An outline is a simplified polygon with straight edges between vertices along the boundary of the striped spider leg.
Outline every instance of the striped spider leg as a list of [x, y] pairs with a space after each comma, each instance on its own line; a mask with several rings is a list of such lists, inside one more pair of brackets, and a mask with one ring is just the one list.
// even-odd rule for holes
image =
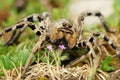
[[[50, 22], [50, 18], [51, 18], [50, 14], [48, 12], [44, 12], [41, 14], [33, 14], [26, 17], [18, 21], [17, 24], [23, 22], [30, 22], [35, 23], [33, 22], [38, 21], [39, 24], [38, 25], [39, 28], [44, 29], [45, 29], [45, 26], [42, 26], [46, 23], [45, 22], [49, 23], [47, 22]], [[9, 39], [4, 45], [4, 46], [8, 46], [12, 44], [17, 41], [20, 36], [26, 28], [26, 26], [24, 26], [19, 30], [18, 34], [16, 29], [14, 30], [13, 31], [13, 32]], [[46, 21], [45, 21], [45, 20], [46, 20]]]
[[[98, 33], [93, 33], [91, 37], [86, 41], [88, 41], [92, 44], [94, 44], [95, 37], [96, 38], [101, 37], [104, 41], [108, 43], [115, 51], [117, 56], [120, 58], [120, 51], [118, 49], [117, 45], [110, 40], [104, 33], [100, 33], [96, 32]], [[81, 43], [81, 42], [77, 44], [79, 47], [85, 46], [83, 47], [88, 47], [84, 41]]]

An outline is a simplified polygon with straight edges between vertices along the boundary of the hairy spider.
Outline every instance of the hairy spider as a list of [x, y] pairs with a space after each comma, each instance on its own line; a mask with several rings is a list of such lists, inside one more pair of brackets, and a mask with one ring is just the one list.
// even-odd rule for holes
[[[103, 15], [98, 11], [86, 11], [82, 13], [81, 13], [79, 17], [78, 18], [78, 26], [74, 25], [72, 21], [68, 19], [59, 19], [58, 21], [52, 22], [50, 13], [46, 12], [44, 12], [41, 14], [34, 14], [24, 18], [25, 19], [22, 19], [16, 24], [10, 27], [6, 28], [2, 31], [0, 33], [0, 37], [6, 33], [12, 31], [14, 31], [13, 32], [10, 38], [6, 43], [5, 46], [9, 45], [16, 41], [19, 37], [22, 32], [28, 27], [34, 31], [37, 36], [39, 36], [39, 39], [35, 46], [33, 48], [27, 61], [26, 60], [25, 69], [23, 72], [24, 73], [30, 64], [31, 60], [34, 55], [41, 47], [45, 41], [47, 41], [54, 45], [60, 46], [58, 45], [63, 45], [67, 48], [65, 49], [71, 49], [75, 47], [78, 48], [86, 47], [88, 50], [89, 51], [90, 49], [88, 45], [87, 46], [87, 42], [91, 42], [89, 43], [93, 44], [95, 39], [96, 38], [100, 36], [115, 50], [117, 55], [119, 55], [119, 51], [117, 46], [106, 36], [102, 33], [94, 33], [89, 37], [85, 40], [81, 40], [85, 37], [82, 36], [83, 32], [83, 26], [82, 26], [84, 19], [84, 17], [91, 16], [95, 16], [99, 18], [104, 27], [107, 32], [111, 32], [105, 22]], [[36, 24], [33, 22], [38, 21], [39, 23], [40, 24]], [[19, 31], [17, 35], [16, 32], [18, 30], [19, 28]]]

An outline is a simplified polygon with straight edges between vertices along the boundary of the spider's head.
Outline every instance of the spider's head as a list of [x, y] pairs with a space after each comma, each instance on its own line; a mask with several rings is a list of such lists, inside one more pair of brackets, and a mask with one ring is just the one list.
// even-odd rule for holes
[[73, 26], [73, 24], [71, 20], [69, 19], [64, 19], [62, 23], [63, 27], [66, 28], [72, 28]]
[[61, 19], [57, 21], [55, 26], [57, 27], [53, 29], [55, 30], [53, 30], [51, 36], [50, 34], [50, 39], [51, 43], [53, 43], [57, 45], [57, 46], [62, 45], [63, 45], [68, 48], [73, 48], [76, 42], [77, 37], [77, 33], [74, 28], [74, 25], [71, 20], [67, 19]]

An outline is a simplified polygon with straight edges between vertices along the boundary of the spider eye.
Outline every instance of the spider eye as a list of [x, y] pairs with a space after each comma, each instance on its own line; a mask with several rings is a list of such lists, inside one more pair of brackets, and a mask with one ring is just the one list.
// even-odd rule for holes
[[72, 25], [70, 23], [69, 28], [72, 28]]
[[63, 23], [63, 27], [66, 27], [66, 23]]
[[72, 25], [68, 23], [63, 23], [63, 27], [68, 28], [72, 28]]

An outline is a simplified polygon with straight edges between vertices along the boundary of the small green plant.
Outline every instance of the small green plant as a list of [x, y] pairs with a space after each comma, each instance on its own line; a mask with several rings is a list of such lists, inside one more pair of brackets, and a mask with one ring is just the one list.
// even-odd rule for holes
[[115, 70], [114, 67], [113, 67], [109, 65], [112, 58], [112, 56], [108, 56], [102, 63], [101, 66], [102, 70], [107, 71], [111, 71]]

